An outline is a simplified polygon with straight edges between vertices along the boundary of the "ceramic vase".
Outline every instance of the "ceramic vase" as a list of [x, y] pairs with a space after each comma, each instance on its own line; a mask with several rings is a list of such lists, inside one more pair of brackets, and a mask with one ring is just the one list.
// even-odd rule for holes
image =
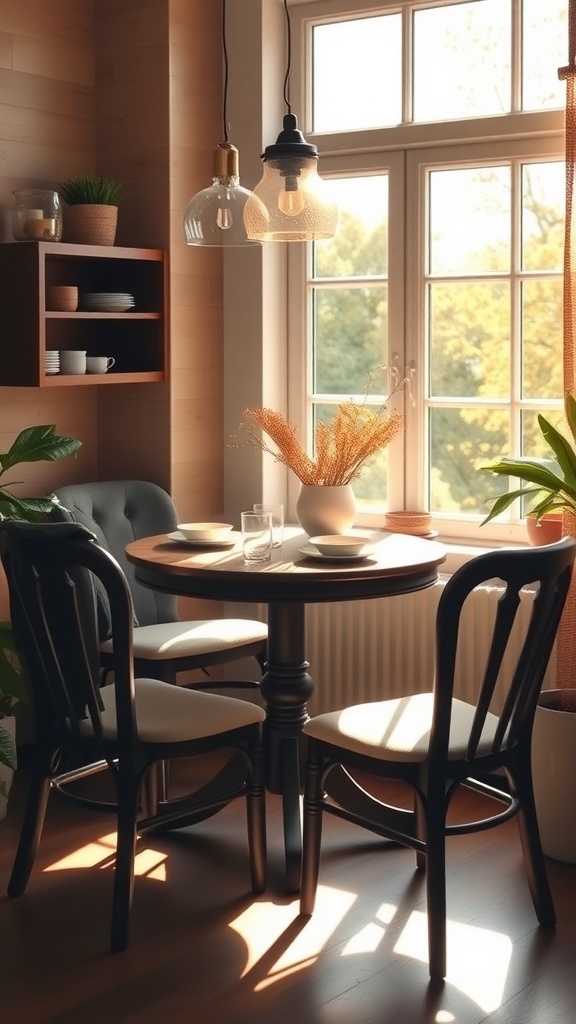
[[[4, 729], [15, 743], [16, 720], [14, 716], [8, 715], [0, 718], [0, 728]], [[0, 764], [0, 780], [8, 793], [12, 783], [14, 773], [12, 769], [3, 764]], [[6, 818], [8, 801], [0, 792], [0, 820]]]
[[[534, 722], [532, 744], [532, 767], [535, 802], [543, 853], [553, 859], [569, 863], [576, 863], [576, 808], [574, 802], [574, 778], [576, 766], [576, 690], [568, 691], [554, 689], [542, 691], [539, 697]], [[571, 710], [561, 710], [560, 700], [562, 696], [571, 698]]]
[[351, 484], [337, 486], [311, 485], [302, 485], [296, 506], [296, 514], [299, 522], [303, 529], [309, 537], [323, 535], [344, 533], [352, 527], [355, 521], [356, 507], [355, 497]]

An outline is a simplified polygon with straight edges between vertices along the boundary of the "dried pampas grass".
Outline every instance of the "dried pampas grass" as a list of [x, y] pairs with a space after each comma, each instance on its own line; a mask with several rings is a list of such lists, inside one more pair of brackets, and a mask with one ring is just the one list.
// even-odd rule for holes
[[270, 447], [265, 437], [257, 435], [249, 426], [242, 425], [249, 438], [246, 443], [272, 455], [279, 462], [285, 465], [306, 485], [338, 486], [348, 484], [358, 477], [368, 459], [389, 444], [400, 431], [404, 423], [404, 415], [388, 412], [386, 404], [373, 410], [365, 402], [358, 404], [351, 399], [338, 406], [335, 416], [327, 423], [317, 422], [315, 432], [315, 458], [308, 456], [303, 448], [295, 426], [278, 413], [268, 408], [244, 409], [244, 415], [271, 439], [276, 448]]

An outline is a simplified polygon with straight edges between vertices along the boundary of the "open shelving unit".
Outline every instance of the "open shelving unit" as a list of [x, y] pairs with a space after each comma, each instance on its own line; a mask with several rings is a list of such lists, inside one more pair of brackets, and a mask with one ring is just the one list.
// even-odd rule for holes
[[[2, 342], [2, 359], [0, 363], [0, 386], [55, 387], [157, 382], [167, 379], [167, 256], [163, 250], [122, 247], [90, 246], [67, 243], [26, 241], [0, 244], [0, 338]], [[46, 350], [83, 349], [90, 355], [114, 356], [115, 364], [106, 374], [67, 375], [45, 373]], [[90, 312], [82, 310], [82, 292], [121, 291], [135, 295], [135, 307], [128, 312]], [[76, 285], [81, 300], [76, 313], [46, 310], [46, 291], [50, 285]]]

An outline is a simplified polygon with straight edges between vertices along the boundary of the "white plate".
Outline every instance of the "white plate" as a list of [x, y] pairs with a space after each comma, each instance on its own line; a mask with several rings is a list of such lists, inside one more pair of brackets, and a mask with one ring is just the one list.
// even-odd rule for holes
[[326, 555], [319, 552], [317, 548], [310, 544], [306, 544], [299, 548], [299, 553], [307, 557], [323, 561], [336, 562], [351, 562], [364, 560], [369, 557], [374, 553], [374, 549], [373, 545], [368, 545], [364, 550], [357, 554], [348, 555], [334, 554]]
[[191, 540], [187, 538], [180, 531], [176, 531], [167, 534], [168, 539], [174, 542], [190, 546], [206, 548], [223, 547], [232, 547], [241, 537], [241, 533], [232, 530], [225, 539], [214, 540], [210, 541], [202, 540]]
[[134, 308], [134, 303], [128, 304], [98, 304], [83, 303], [83, 311], [102, 312], [121, 312], [128, 311]]

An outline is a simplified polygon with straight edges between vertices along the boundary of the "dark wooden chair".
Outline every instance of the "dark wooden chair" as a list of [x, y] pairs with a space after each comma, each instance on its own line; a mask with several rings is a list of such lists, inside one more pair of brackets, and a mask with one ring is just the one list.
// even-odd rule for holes
[[[138, 538], [175, 531], [178, 519], [174, 504], [167, 492], [154, 483], [138, 480], [119, 480], [73, 484], [57, 489], [54, 494], [62, 505], [52, 518], [78, 522], [95, 533], [101, 545], [112, 553], [121, 566], [130, 585], [135, 609], [135, 624], [133, 642], [136, 674], [152, 674], [174, 684], [178, 673], [200, 668], [208, 676], [209, 667], [233, 662], [253, 656], [262, 669], [266, 653], [267, 623], [252, 619], [223, 617], [210, 619], [179, 620], [176, 596], [154, 591], [138, 582], [134, 567], [125, 556], [126, 543]], [[99, 612], [102, 665], [107, 672], [112, 664], [113, 637], [106, 599], [99, 594]], [[197, 687], [256, 688], [259, 680], [209, 680], [202, 681], [188, 684]]]
[[[432, 691], [399, 698], [353, 706], [312, 718], [303, 727], [309, 744], [305, 789], [301, 913], [312, 915], [319, 875], [323, 811], [344, 818], [415, 850], [417, 866], [426, 869], [430, 977], [441, 980], [446, 974], [446, 910], [445, 847], [447, 837], [491, 828], [517, 815], [528, 884], [539, 923], [552, 927], [556, 919], [542, 852], [534, 803], [531, 766], [531, 737], [536, 704], [557, 631], [574, 565], [576, 539], [568, 538], [547, 547], [496, 551], [475, 557], [451, 576], [442, 594], [436, 618], [436, 665]], [[503, 592], [495, 603], [495, 619], [482, 664], [478, 666], [478, 690], [475, 704], [454, 697], [454, 678], [461, 609], [474, 588], [490, 580], [500, 584]], [[339, 789], [354, 787], [353, 773], [364, 773], [364, 786], [374, 792], [366, 777], [404, 782], [413, 789], [413, 810], [378, 803], [376, 813], [365, 793], [360, 794], [357, 814], [338, 803]], [[506, 651], [511, 652], [510, 636], [517, 617], [522, 587], [538, 585], [529, 624], [522, 638], [512, 670], [506, 671], [506, 695], [502, 708], [495, 707], [494, 696]], [[472, 822], [447, 823], [450, 802], [462, 784], [494, 798], [493, 813]], [[494, 772], [505, 775], [499, 784]]]
[[[8, 892], [13, 898], [25, 891], [40, 840], [48, 798], [62, 758], [69, 752], [81, 760], [104, 759], [113, 774], [117, 803], [109, 805], [118, 818], [111, 935], [111, 949], [122, 950], [128, 942], [137, 834], [152, 827], [188, 822], [193, 814], [205, 815], [238, 797], [246, 798], [252, 888], [259, 892], [265, 888], [266, 860], [265, 813], [261, 733], [264, 710], [249, 701], [177, 687], [155, 678], [134, 678], [132, 639], [134, 608], [130, 589], [121, 567], [85, 527], [69, 523], [39, 524], [6, 521], [0, 524], [0, 551], [9, 586], [11, 616], [16, 645], [34, 711], [36, 732], [29, 795]], [[243, 767], [226, 794], [211, 798], [195, 793], [156, 803], [152, 815], [141, 812], [143, 783], [159, 762], [206, 755], [216, 751], [228, 751]], [[100, 687], [100, 654], [94, 579], [107, 598], [114, 638], [112, 686]]]

